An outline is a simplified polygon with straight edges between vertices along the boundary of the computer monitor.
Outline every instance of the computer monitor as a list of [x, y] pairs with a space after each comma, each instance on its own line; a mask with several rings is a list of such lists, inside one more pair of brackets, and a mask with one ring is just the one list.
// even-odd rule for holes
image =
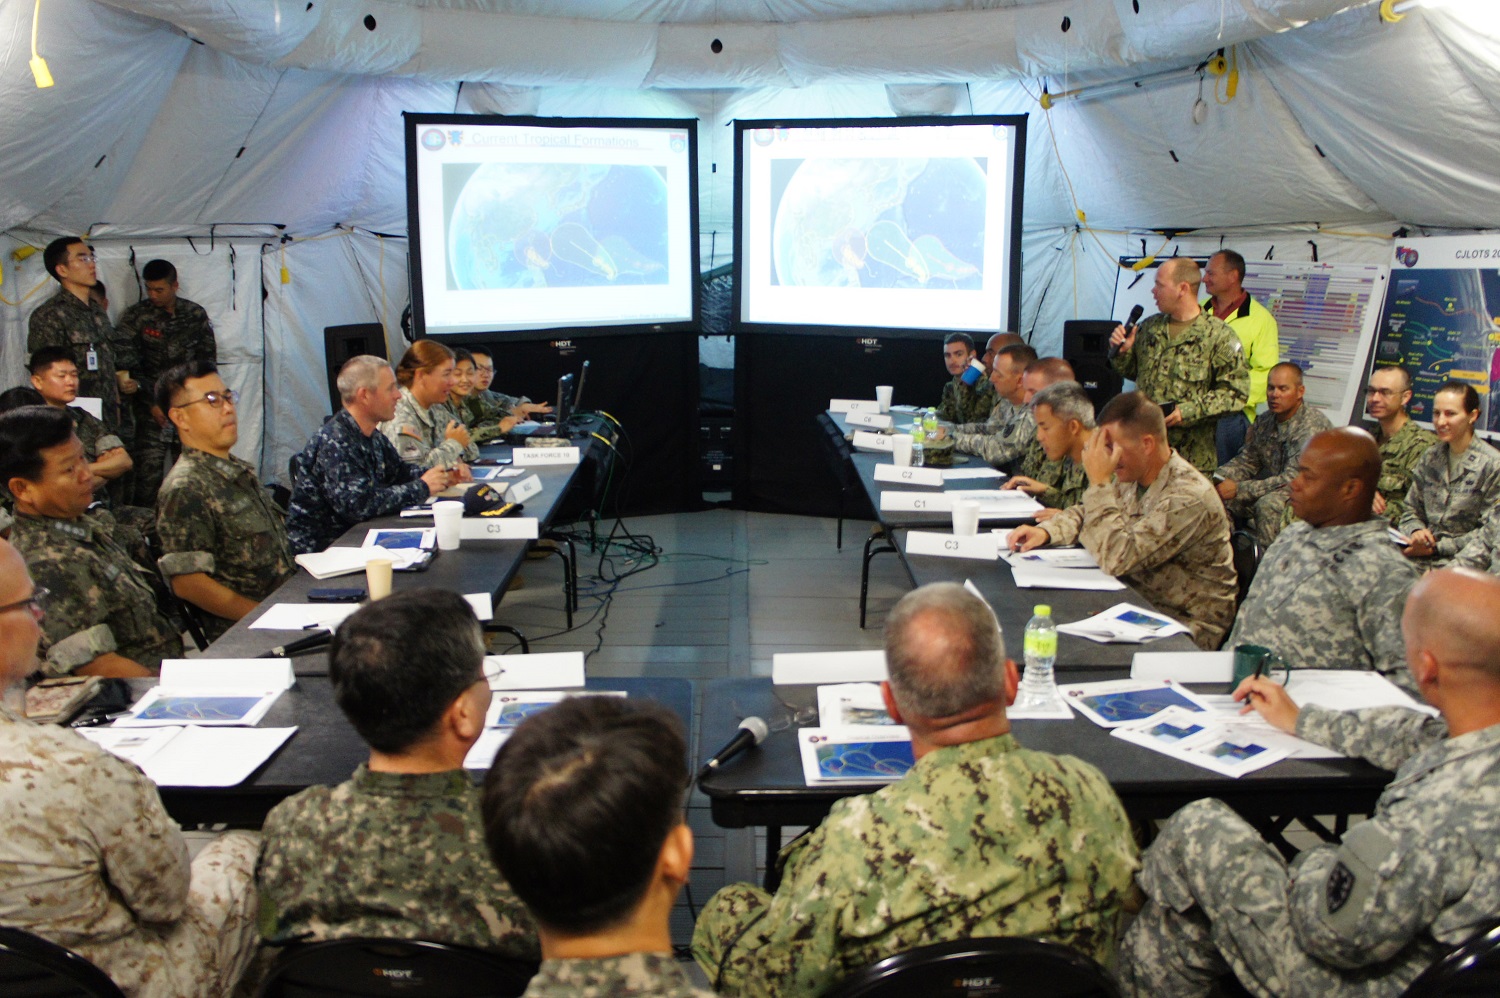
[[557, 385], [557, 398], [553, 417], [556, 424], [560, 427], [568, 420], [572, 413], [572, 407], [574, 396], [574, 387], [575, 377], [571, 373], [559, 377]]
[[571, 412], [573, 416], [583, 411], [581, 404], [585, 385], [590, 365], [590, 360], [584, 359], [578, 378], [576, 390], [573, 397]]

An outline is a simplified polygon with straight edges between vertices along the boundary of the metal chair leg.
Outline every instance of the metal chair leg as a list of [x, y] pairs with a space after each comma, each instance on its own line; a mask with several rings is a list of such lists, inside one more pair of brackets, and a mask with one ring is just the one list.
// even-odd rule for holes
[[518, 640], [523, 654], [530, 654], [529, 641], [521, 631], [513, 626], [491, 622], [485, 625], [483, 629], [486, 633], [498, 632], [510, 634]]

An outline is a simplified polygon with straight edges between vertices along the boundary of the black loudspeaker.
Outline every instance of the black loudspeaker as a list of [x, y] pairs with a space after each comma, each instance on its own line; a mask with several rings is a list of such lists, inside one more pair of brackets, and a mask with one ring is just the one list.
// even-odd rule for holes
[[1118, 324], [1115, 320], [1071, 320], [1064, 323], [1063, 355], [1073, 368], [1077, 378], [1094, 404], [1096, 412], [1121, 391], [1124, 379], [1110, 366], [1108, 353], [1110, 335]]
[[332, 413], [337, 413], [342, 405], [336, 382], [337, 375], [343, 364], [353, 357], [363, 355], [371, 355], [387, 359], [387, 351], [384, 327], [379, 323], [363, 323], [328, 327], [324, 329], [325, 357]]

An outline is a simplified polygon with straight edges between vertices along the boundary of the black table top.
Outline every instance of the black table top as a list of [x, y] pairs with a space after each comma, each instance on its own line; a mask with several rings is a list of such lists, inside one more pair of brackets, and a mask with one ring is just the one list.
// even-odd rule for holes
[[[533, 542], [522, 540], [465, 540], [457, 551], [437, 551], [425, 570], [393, 573], [392, 591], [421, 588], [442, 588], [463, 594], [488, 593], [497, 606]], [[365, 587], [361, 572], [319, 581], [300, 568], [292, 578], [211, 644], [204, 655], [217, 658], [251, 658], [304, 636], [297, 631], [251, 630], [250, 625], [277, 603], [305, 603], [308, 591], [318, 587]], [[583, 464], [539, 467], [527, 470], [538, 475], [544, 490], [525, 502], [524, 515], [538, 518], [540, 531], [545, 532], [557, 507], [570, 488]], [[369, 529], [430, 526], [429, 518], [404, 519], [398, 515], [377, 518], [355, 526], [334, 542], [334, 546], [361, 546]], [[294, 670], [299, 675], [326, 675], [326, 646], [294, 657]], [[483, 458], [510, 458], [513, 448], [507, 445], [491, 445], [481, 448]], [[578, 442], [585, 461], [590, 450], [589, 441]]]
[[[1082, 717], [1066, 720], [1017, 720], [1012, 727], [1016, 739], [1026, 748], [1076, 756], [1098, 767], [1120, 796], [1128, 812], [1136, 819], [1163, 818], [1190, 801], [1209, 796], [1220, 798], [1253, 822], [1274, 815], [1368, 813], [1392, 774], [1359, 760], [1285, 760], [1235, 780], [1126, 742]], [[837, 799], [877, 789], [876, 784], [847, 787], [809, 787], [805, 784], [795, 728], [815, 726], [817, 721], [794, 722], [792, 708], [816, 707], [816, 686], [773, 686], [768, 678], [715, 680], [699, 684], [703, 746], [730, 738], [743, 716], [760, 716], [775, 729], [762, 744], [704, 779], [699, 788], [709, 797], [714, 823], [724, 827], [799, 825], [818, 823]], [[1059, 668], [1060, 683], [1125, 677], [1121, 671], [1110, 675]], [[1227, 690], [1223, 685], [1193, 687], [1212, 692]]]
[[[279, 698], [258, 726], [269, 728], [296, 726], [298, 730], [271, 758], [245, 782], [232, 788], [161, 788], [160, 795], [169, 813], [182, 824], [223, 823], [243, 827], [259, 827], [269, 809], [286, 797], [312, 785], [333, 785], [347, 780], [358, 764], [367, 760], [369, 750], [336, 705], [331, 683], [325, 676], [305, 676]], [[586, 679], [587, 690], [623, 690], [631, 697], [649, 698], [665, 705], [682, 719], [687, 731], [692, 732], [692, 682], [677, 678], [603, 678]], [[156, 680], [130, 680], [132, 690], [138, 697]]]

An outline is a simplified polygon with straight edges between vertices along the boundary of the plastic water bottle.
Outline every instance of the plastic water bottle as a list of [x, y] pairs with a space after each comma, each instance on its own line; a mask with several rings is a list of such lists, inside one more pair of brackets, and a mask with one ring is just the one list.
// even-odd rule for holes
[[925, 434], [930, 437], [935, 435], [939, 422], [935, 408], [930, 407], [925, 410], [922, 419], [922, 426]]
[[911, 466], [920, 467], [924, 465], [924, 446], [927, 435], [924, 429], [922, 419], [919, 414], [914, 420], [910, 432], [913, 442]]
[[1058, 641], [1058, 633], [1049, 605], [1035, 605], [1033, 616], [1026, 626], [1024, 634], [1024, 652], [1025, 668], [1014, 708], [1029, 710], [1065, 708], [1055, 682], [1054, 670]]

